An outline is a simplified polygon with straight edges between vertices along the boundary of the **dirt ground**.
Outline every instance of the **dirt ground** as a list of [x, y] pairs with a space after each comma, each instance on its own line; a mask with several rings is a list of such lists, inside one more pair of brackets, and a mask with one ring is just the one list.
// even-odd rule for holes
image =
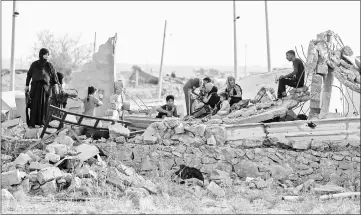
[[192, 194], [183, 190], [184, 193], [179, 197], [176, 193], [170, 194], [165, 194], [136, 199], [126, 196], [115, 198], [104, 197], [99, 199], [93, 199], [83, 202], [57, 201], [53, 199], [39, 198], [23, 198], [19, 200], [7, 201], [2, 201], [2, 214], [86, 214], [130, 214], [149, 213], [168, 214], [172, 213], [179, 214], [257, 214], [360, 214], [360, 204], [359, 199], [336, 199], [324, 201], [320, 201], [307, 195], [303, 200], [296, 202], [289, 202], [280, 200], [279, 196], [273, 194], [269, 192], [260, 192], [252, 194], [240, 193], [232, 195], [227, 194], [226, 198], [217, 199], [210, 194], [199, 198]]

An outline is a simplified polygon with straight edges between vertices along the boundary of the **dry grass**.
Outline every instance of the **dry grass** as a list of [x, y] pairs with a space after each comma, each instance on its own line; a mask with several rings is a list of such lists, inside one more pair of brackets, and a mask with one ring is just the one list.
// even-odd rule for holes
[[261, 214], [273, 213], [302, 214], [360, 214], [360, 204], [359, 199], [344, 199], [320, 201], [312, 195], [303, 194], [303, 200], [296, 202], [281, 201], [281, 194], [270, 188], [262, 190], [251, 190], [245, 187], [241, 189], [229, 187], [225, 187], [226, 196], [222, 198], [218, 198], [203, 189], [199, 195], [195, 195], [192, 186], [179, 185], [170, 181], [169, 177], [151, 179], [157, 186], [159, 194], [142, 198], [132, 195], [116, 195], [109, 195], [115, 192], [107, 192], [100, 194], [98, 199], [94, 199], [84, 202], [58, 201], [54, 199], [48, 199], [48, 201], [41, 201], [34, 198], [30, 198], [11, 201], [2, 201], [2, 213], [11, 214], [33, 214], [38, 213], [43, 214], [47, 213], [58, 214], [64, 213], [79, 214], [114, 214], [153, 213], [168, 214], [172, 213], [179, 214], [206, 214], [210, 213], [225, 214], [248, 214], [252, 213]]

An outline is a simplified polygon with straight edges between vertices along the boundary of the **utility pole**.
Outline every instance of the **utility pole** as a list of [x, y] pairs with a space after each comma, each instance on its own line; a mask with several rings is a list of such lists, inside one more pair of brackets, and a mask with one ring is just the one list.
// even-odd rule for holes
[[94, 48], [93, 53], [94, 55], [96, 51], [96, 32], [95, 33], [94, 44]]
[[247, 75], [247, 44], [245, 44], [245, 78]]
[[266, 31], [267, 47], [267, 56], [268, 68], [268, 72], [271, 72], [271, 66], [270, 51], [269, 34], [268, 17], [267, 1], [265, 1], [265, 11], [266, 27]]
[[11, 53], [11, 59], [10, 68], [11, 72], [10, 81], [10, 91], [15, 91], [15, 58], [14, 60], [15, 52], [15, 36], [16, 18], [19, 14], [17, 10], [17, 1], [13, 1], [13, 10], [12, 27], [12, 36]]
[[158, 86], [159, 86], [158, 93], [158, 98], [160, 101], [161, 97], [162, 85], [163, 73], [162, 69], [163, 63], [164, 49], [166, 33], [167, 20], [165, 20], [164, 30], [163, 39], [162, 50], [161, 59], [159, 75], [159, 79]]
[[233, 0], [233, 19], [234, 35], [234, 74], [236, 82], [238, 78], [237, 75], [237, 50], [236, 33], [236, 20], [240, 17], [236, 17], [236, 11], [235, 0]]

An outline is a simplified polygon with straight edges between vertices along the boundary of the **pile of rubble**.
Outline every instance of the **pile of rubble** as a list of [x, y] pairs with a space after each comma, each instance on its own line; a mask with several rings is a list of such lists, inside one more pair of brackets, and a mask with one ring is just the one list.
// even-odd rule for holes
[[126, 166], [119, 162], [115, 162], [116, 165], [111, 166], [110, 163], [114, 164], [114, 161], [110, 162], [111, 158], [89, 139], [84, 140], [82, 144], [78, 144], [68, 135], [66, 129], [56, 137], [52, 143], [46, 146], [44, 151], [41, 147], [21, 153], [16, 157], [10, 155], [2, 154], [2, 179], [1, 184], [3, 197], [8, 191], [13, 194], [18, 193], [33, 195], [40, 195], [51, 196], [59, 198], [83, 198], [91, 195], [104, 193], [106, 191], [108, 195], [113, 195], [133, 193], [153, 194], [157, 193], [156, 187], [152, 182], [137, 174], [134, 169]]

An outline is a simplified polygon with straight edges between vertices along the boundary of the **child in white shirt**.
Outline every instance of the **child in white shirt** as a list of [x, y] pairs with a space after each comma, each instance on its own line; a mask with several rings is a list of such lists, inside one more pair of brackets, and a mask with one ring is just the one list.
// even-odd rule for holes
[[216, 115], [222, 116], [226, 115], [230, 113], [230, 105], [228, 101], [228, 95], [225, 93], [221, 93], [220, 96], [220, 105], [219, 110]]

